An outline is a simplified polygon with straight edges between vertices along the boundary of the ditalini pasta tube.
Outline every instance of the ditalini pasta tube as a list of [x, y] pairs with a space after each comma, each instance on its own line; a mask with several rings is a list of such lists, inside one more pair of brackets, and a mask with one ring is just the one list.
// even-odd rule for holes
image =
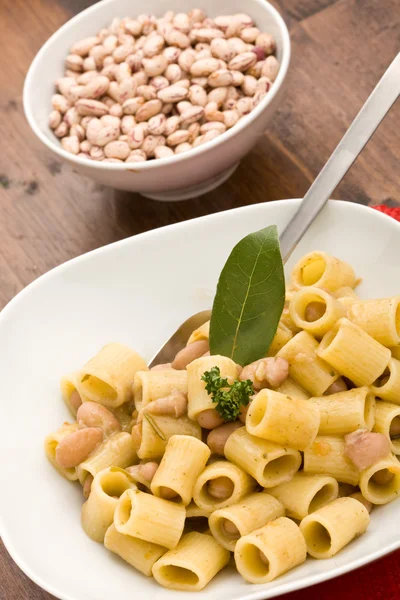
[[200, 412], [211, 409], [215, 409], [215, 406], [205, 388], [205, 383], [201, 378], [205, 372], [216, 366], [220, 368], [221, 377], [233, 380], [237, 379], [238, 371], [236, 363], [230, 359], [219, 355], [202, 357], [193, 361], [187, 366], [188, 380], [188, 414], [191, 419], [196, 419]]
[[88, 536], [95, 541], [102, 543], [107, 530], [113, 522], [115, 509], [118, 503], [119, 497], [128, 489], [137, 489], [135, 484], [131, 481], [129, 475], [114, 467], [109, 467], [98, 473], [94, 478], [88, 500], [83, 504], [81, 518], [82, 527]]
[[145, 493], [138, 490], [127, 490], [119, 499], [114, 515], [114, 524], [117, 530], [124, 535], [128, 535], [163, 546], [170, 549], [176, 547], [181, 537], [183, 531], [186, 515], [185, 507], [181, 504], [177, 504]]
[[237, 542], [234, 555], [237, 569], [243, 578], [248, 582], [257, 584], [269, 582], [286, 572], [304, 562], [306, 558], [306, 544], [298, 526], [291, 520], [285, 517], [281, 517], [268, 523], [264, 526], [241, 538]]
[[365, 532], [369, 524], [370, 520], [368, 511], [362, 503], [353, 498], [347, 497], [343, 497], [335, 500], [304, 518], [300, 524], [300, 528], [306, 542], [308, 553], [315, 558], [320, 559], [330, 558], [337, 554], [340, 550], [358, 536]]
[[365, 386], [361, 388], [356, 388], [346, 391], [340, 392], [326, 396], [310, 398], [310, 402], [318, 406], [320, 413], [320, 418], [319, 435], [343, 435], [361, 429], [367, 429], [370, 431], [373, 427], [375, 415], [375, 395], [371, 393], [368, 387]]
[[263, 526], [267, 523], [283, 516], [285, 512], [282, 503], [274, 497], [264, 493], [254, 493], [244, 498], [241, 502], [222, 509], [218, 509], [212, 513], [209, 519], [210, 530], [216, 541], [229, 551], [234, 551], [238, 539]]
[[323, 338], [317, 351], [318, 356], [329, 364], [343, 375], [347, 377], [358, 386], [371, 385], [384, 371], [388, 364], [391, 357], [390, 351], [365, 332], [362, 328], [343, 317], [334, 326]]
[[182, 502], [186, 507], [192, 499], [193, 491], [194, 486], [199, 475], [203, 471], [210, 456], [211, 452], [208, 446], [198, 439], [192, 436], [178, 435], [174, 435], [169, 440], [166, 447], [165, 453], [157, 470], [151, 484], [151, 491], [155, 496], [164, 497], [174, 501]]
[[147, 365], [143, 358], [133, 350], [119, 343], [109, 343], [100, 350], [98, 354], [88, 361], [78, 375], [78, 389], [83, 392], [88, 399], [99, 403], [109, 407], [116, 407], [132, 399], [132, 389], [135, 373], [140, 370], [147, 370]]
[[82, 402], [88, 400], [83, 394], [80, 394], [77, 388], [77, 373], [72, 373], [68, 375], [63, 377], [62, 376], [60, 383], [60, 387], [63, 399], [68, 409], [73, 417], [76, 417], [77, 410]]
[[119, 533], [116, 529], [113, 523], [107, 530], [104, 540], [104, 546], [110, 551], [116, 554], [133, 567], [148, 577], [152, 576], [152, 568], [155, 563], [167, 550], [167, 549], [159, 545]]
[[77, 467], [77, 471], [80, 483], [83, 485], [88, 474], [94, 476], [104, 469], [111, 466], [117, 466], [123, 468], [130, 466], [138, 462], [137, 456], [132, 441], [131, 435], [126, 432], [117, 432], [110, 435], [94, 453], [86, 460]]
[[229, 552], [217, 543], [212, 536], [196, 532], [191, 532], [183, 536], [177, 547], [163, 555], [155, 564], [152, 569], [153, 575], [157, 582], [165, 588], [186, 591], [198, 591], [203, 589], [228, 562], [230, 557]]
[[163, 456], [168, 440], [174, 435], [179, 435], [192, 436], [201, 440], [201, 427], [194, 421], [185, 416], [178, 419], [169, 416], [149, 415], [145, 414], [142, 423], [141, 443], [137, 453], [140, 459], [158, 459]]
[[237, 466], [226, 461], [217, 461], [206, 467], [197, 480], [193, 492], [193, 499], [197, 506], [203, 509], [214, 510], [225, 507], [238, 502], [246, 495], [254, 491], [256, 484], [255, 480], [247, 473]]
[[62, 476], [71, 481], [77, 481], [78, 476], [76, 467], [72, 468], [64, 468], [59, 465], [56, 459], [56, 451], [59, 443], [70, 434], [78, 430], [78, 424], [76, 423], [71, 424], [66, 422], [55, 432], [46, 436], [44, 443], [44, 450], [49, 461]]
[[301, 399], [306, 400], [310, 398], [310, 394], [304, 390], [298, 385], [290, 378], [287, 378], [276, 390], [276, 391], [295, 399]]
[[224, 454], [228, 460], [242, 468], [254, 478], [263, 487], [269, 488], [289, 480], [301, 466], [301, 456], [299, 451], [289, 447], [285, 448], [274, 443], [254, 436], [247, 432], [245, 426], [234, 431], [229, 437], [225, 445]]
[[314, 396], [319, 396], [323, 394], [340, 375], [328, 364], [317, 356], [318, 343], [312, 336], [304, 330], [296, 335], [279, 351], [278, 356], [286, 359], [289, 364], [289, 375], [298, 385]]
[[333, 477], [322, 475], [311, 475], [301, 472], [295, 474], [291, 480], [278, 486], [268, 490], [268, 494], [270, 494], [280, 501], [285, 508], [287, 516], [297, 520], [301, 520], [309, 514], [329, 503], [338, 496], [338, 483]]
[[318, 432], [320, 421], [319, 409], [316, 405], [305, 400], [296, 399], [268, 389], [262, 389], [254, 398], [249, 407], [246, 418], [246, 430], [253, 435], [274, 442], [283, 446], [289, 446], [298, 450], [304, 450], [312, 444]]
[[391, 455], [361, 472], [359, 485], [362, 495], [373, 504], [386, 504], [400, 497], [400, 463], [394, 455]]
[[354, 486], [358, 485], [360, 478], [360, 473], [351, 461], [344, 453], [345, 447], [345, 442], [343, 438], [334, 436], [318, 436], [312, 445], [304, 451], [304, 472], [310, 474], [319, 474], [331, 476], [341, 483], [347, 483]]
[[346, 315], [346, 310], [342, 303], [335, 299], [324, 290], [313, 287], [307, 287], [295, 292], [290, 303], [290, 315], [294, 323], [300, 328], [308, 332], [318, 338], [322, 338], [330, 329], [337, 320]]
[[293, 336], [293, 332], [283, 323], [279, 323], [277, 330], [269, 348], [267, 355], [269, 357], [275, 356], [281, 349]]
[[395, 296], [387, 298], [355, 302], [348, 308], [348, 318], [381, 344], [388, 347], [400, 345], [400, 296]]
[[297, 289], [308, 286], [312, 286], [324, 289], [330, 292], [345, 286], [354, 288], [356, 284], [356, 277], [353, 269], [349, 264], [338, 259], [324, 252], [314, 251], [302, 257], [294, 267], [291, 276], [291, 281], [294, 288]]
[[210, 321], [208, 321], [201, 325], [200, 327], [193, 331], [189, 338], [188, 343], [188, 345], [195, 342], [200, 341], [207, 340], [209, 339]]
[[400, 361], [392, 357], [389, 361], [387, 368], [382, 375], [376, 380], [371, 388], [372, 390], [378, 397], [393, 403], [400, 405]]
[[133, 390], [135, 405], [138, 410], [153, 401], [170, 395], [174, 391], [179, 391], [187, 394], [187, 373], [185, 370], [165, 369], [147, 371], [140, 371], [136, 373], [134, 380]]
[[375, 421], [373, 431], [383, 434], [390, 439], [391, 446], [391, 450], [395, 455], [400, 455], [400, 406], [392, 403], [378, 401], [376, 402]]

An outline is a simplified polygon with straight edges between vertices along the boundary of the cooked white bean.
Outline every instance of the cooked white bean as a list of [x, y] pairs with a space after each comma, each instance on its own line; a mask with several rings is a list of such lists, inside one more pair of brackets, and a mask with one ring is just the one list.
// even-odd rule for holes
[[233, 421], [235, 422], [226, 423], [210, 431], [207, 437], [207, 443], [212, 453], [218, 454], [222, 456], [224, 455], [224, 448], [227, 441], [230, 435], [238, 428], [243, 427], [243, 423], [239, 421]]
[[234, 485], [231, 479], [227, 477], [219, 477], [210, 480], [207, 485], [207, 490], [209, 495], [219, 500], [224, 500], [228, 498], [232, 495], [234, 489]]
[[77, 466], [82, 462], [87, 459], [90, 454], [99, 446], [103, 439], [103, 433], [99, 428], [88, 427], [74, 432], [65, 437], [57, 446], [56, 451], [56, 462], [63, 468], [73, 468]]
[[86, 427], [92, 427], [101, 429], [105, 435], [109, 435], [114, 432], [121, 430], [121, 426], [118, 420], [110, 410], [103, 406], [95, 402], [87, 401], [82, 404], [78, 409], [77, 414], [77, 420], [79, 424], [82, 424]]
[[199, 413], [196, 418], [200, 426], [204, 428], [209, 430], [214, 429], [218, 427], [224, 423], [224, 421], [216, 411], [215, 409], [209, 409]]

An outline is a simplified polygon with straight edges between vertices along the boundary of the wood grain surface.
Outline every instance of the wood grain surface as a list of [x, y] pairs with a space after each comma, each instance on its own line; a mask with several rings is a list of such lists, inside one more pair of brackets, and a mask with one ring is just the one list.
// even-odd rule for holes
[[[179, 203], [160, 203], [145, 199], [139, 195], [110, 189], [81, 176], [47, 150], [32, 134], [24, 118], [22, 106], [22, 87], [26, 72], [33, 57], [47, 38], [74, 14], [94, 3], [87, 0], [0, 0], [0, 137], [2, 145], [0, 162], [0, 309], [21, 289], [41, 274], [71, 258], [108, 243], [154, 228], [214, 212], [253, 203], [302, 196], [340, 139], [379, 78], [400, 48], [400, 0], [273, 0], [289, 25], [293, 47], [293, 56], [286, 95], [276, 113], [267, 133], [245, 159], [230, 180], [216, 190], [200, 198]], [[335, 193], [334, 197], [370, 205], [385, 203], [390, 206], [400, 205], [399, 182], [400, 148], [400, 106], [398, 102]], [[358, 585], [350, 575], [307, 591], [308, 600], [327, 600], [335, 589], [342, 600], [374, 597], [384, 600], [399, 600], [400, 589], [394, 568], [400, 557], [397, 553], [358, 572]], [[15, 565], [0, 542], [0, 600], [48, 600], [52, 597], [32, 583]], [[304, 596], [300, 592], [286, 596], [287, 600], [299, 600]], [[371, 576], [377, 594], [369, 597]]]

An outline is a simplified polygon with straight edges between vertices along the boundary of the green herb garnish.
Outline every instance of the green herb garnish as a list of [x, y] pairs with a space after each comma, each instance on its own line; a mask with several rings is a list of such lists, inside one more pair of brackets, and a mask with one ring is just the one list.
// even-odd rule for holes
[[240, 365], [246, 365], [265, 356], [275, 335], [284, 306], [285, 296], [285, 287], [283, 265], [276, 226], [271, 226], [244, 237], [233, 249], [220, 275], [212, 311], [210, 326], [210, 352], [214, 355], [219, 354], [230, 358]]
[[220, 371], [219, 367], [215, 366], [210, 371], [206, 371], [201, 378], [206, 383], [205, 388], [209, 395], [211, 396], [212, 402], [216, 403], [216, 411], [226, 422], [231, 421], [235, 421], [239, 416], [241, 407], [249, 405], [250, 398], [254, 393], [253, 385], [251, 380], [240, 381], [236, 380], [230, 385], [227, 379], [221, 377]]

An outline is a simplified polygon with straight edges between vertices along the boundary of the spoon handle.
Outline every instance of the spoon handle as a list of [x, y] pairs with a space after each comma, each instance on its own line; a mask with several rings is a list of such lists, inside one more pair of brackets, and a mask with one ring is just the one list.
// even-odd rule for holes
[[285, 263], [297, 245], [329, 199], [332, 193], [369, 140], [400, 94], [400, 52], [384, 74], [324, 167], [317, 177], [304, 197], [297, 211], [284, 230], [280, 238], [281, 254]]

